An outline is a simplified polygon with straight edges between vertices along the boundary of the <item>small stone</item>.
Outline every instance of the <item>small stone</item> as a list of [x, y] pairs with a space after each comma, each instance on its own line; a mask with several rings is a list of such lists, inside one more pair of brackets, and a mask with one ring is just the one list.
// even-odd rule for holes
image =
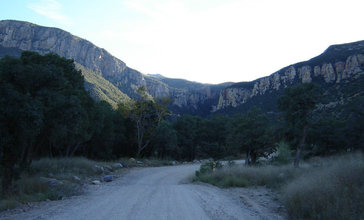
[[90, 182], [95, 185], [100, 185], [102, 183], [98, 180], [94, 180]]
[[123, 168], [123, 165], [120, 163], [115, 163], [114, 165], [113, 163], [113, 168], [118, 169]]
[[73, 176], [72, 179], [77, 182], [80, 182], [81, 180], [79, 177], [75, 176]]
[[103, 166], [104, 170], [112, 171], [114, 169], [110, 166], [108, 165], [104, 165], [106, 166]]
[[63, 182], [59, 180], [51, 178], [41, 177], [40, 178], [41, 180], [48, 183], [50, 187], [51, 186], [56, 186], [63, 185]]

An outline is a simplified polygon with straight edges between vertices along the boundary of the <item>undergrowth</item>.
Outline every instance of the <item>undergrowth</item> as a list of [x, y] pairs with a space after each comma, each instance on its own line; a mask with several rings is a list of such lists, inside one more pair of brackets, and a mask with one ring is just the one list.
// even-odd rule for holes
[[94, 168], [95, 165], [99, 167], [108, 165], [111, 166], [114, 162], [98, 162], [80, 157], [75, 157], [71, 158], [44, 158], [33, 162], [28, 170], [20, 175], [20, 177], [14, 182], [12, 192], [5, 196], [0, 197], [0, 211], [14, 208], [22, 204], [30, 202], [37, 202], [47, 200], [58, 200], [63, 198], [81, 194], [84, 184], [88, 183], [90, 179], [98, 179], [101, 173]]

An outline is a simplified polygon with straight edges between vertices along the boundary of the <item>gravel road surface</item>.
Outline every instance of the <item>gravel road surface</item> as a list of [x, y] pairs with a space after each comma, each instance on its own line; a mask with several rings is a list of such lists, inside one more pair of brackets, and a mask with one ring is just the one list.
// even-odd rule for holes
[[190, 181], [195, 172], [199, 167], [199, 165], [180, 165], [176, 166], [149, 168], [136, 168], [132, 169], [126, 174], [110, 183], [94, 186], [90, 186], [88, 192], [83, 195], [60, 201], [44, 202], [26, 212], [0, 216], [3, 219], [19, 219], [23, 220], [28, 219], [49, 219], [62, 220], [85, 219], [90, 220], [95, 219], [124, 219], [131, 220], [135, 219], [158, 220], [169, 219], [173, 220], [184, 219], [198, 220], [209, 219], [283, 219], [275, 213], [271, 213], [263, 207], [256, 203], [248, 196], [238, 195], [242, 193], [235, 190], [225, 190], [206, 184], [195, 184]]

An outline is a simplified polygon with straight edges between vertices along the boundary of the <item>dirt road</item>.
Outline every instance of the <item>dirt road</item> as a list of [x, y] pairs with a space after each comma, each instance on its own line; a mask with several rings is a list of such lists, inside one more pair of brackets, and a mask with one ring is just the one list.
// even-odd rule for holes
[[228, 190], [224, 190], [205, 184], [190, 184], [190, 178], [199, 167], [199, 165], [182, 165], [178, 166], [151, 168], [143, 168], [133, 169], [123, 176], [110, 183], [97, 186], [91, 186], [89, 192], [84, 195], [60, 201], [48, 202], [42, 203], [38, 208], [34, 208], [26, 212], [14, 215], [1, 216], [5, 219], [58, 219], [66, 220], [79, 219], [153, 219], [159, 220], [168, 219], [176, 220], [179, 219], [189, 219], [193, 220], [202, 219], [281, 219], [277, 214], [270, 213], [258, 206], [250, 199], [243, 201], [243, 197], [238, 195], [240, 192]]

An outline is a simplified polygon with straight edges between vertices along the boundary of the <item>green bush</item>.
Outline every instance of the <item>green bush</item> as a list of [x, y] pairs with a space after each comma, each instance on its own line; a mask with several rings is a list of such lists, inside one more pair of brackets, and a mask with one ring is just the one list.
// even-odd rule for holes
[[273, 162], [280, 164], [287, 164], [291, 162], [292, 162], [292, 152], [290, 148], [289, 144], [283, 141], [280, 142], [276, 144], [277, 148], [277, 156], [276, 156], [272, 158]]
[[201, 165], [199, 171], [196, 171], [195, 175], [197, 176], [195, 177], [199, 177], [202, 174], [206, 174], [214, 172], [212, 171], [214, 170], [222, 168], [222, 166], [221, 162], [217, 161], [208, 161], [210, 162], [206, 162]]

